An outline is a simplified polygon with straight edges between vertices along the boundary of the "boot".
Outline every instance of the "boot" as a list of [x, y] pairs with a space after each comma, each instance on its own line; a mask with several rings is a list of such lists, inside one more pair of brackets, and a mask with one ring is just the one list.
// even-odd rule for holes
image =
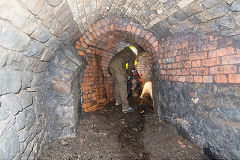
[[125, 113], [134, 112], [135, 109], [131, 107], [123, 107], [122, 112]]

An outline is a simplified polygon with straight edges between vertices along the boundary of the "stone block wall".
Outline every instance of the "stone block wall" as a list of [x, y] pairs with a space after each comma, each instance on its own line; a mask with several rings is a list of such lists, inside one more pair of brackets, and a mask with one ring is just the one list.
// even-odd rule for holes
[[219, 37], [208, 35], [200, 37], [193, 35], [184, 35], [163, 39], [160, 43], [160, 51], [158, 56], [158, 60], [154, 64], [153, 78], [154, 82], [155, 108], [160, 118], [175, 126], [181, 135], [203, 148], [204, 151], [210, 153], [216, 158], [239, 159], [240, 155], [239, 145], [240, 121], [239, 105], [240, 105], [239, 85], [240, 81], [239, 72], [239, 42], [230, 37]]
[[[10, 66], [6, 65], [0, 69], [0, 75], [1, 79], [0, 86], [0, 125], [0, 159], [22, 159], [33, 158], [37, 155], [43, 141], [45, 133], [46, 121], [43, 109], [43, 100], [44, 96], [42, 90], [43, 80], [42, 82], [43, 75], [42, 71], [37, 72], [33, 71], [27, 71], [27, 69], [35, 69], [30, 66], [22, 70], [9, 69], [11, 65]], [[28, 58], [23, 57], [27, 62]], [[10, 60], [9, 56], [7, 60], [8, 62]]]
[[[40, 152], [42, 144], [50, 137], [56, 138], [74, 134], [67, 129], [63, 129], [63, 133], [49, 136], [48, 130], [50, 126], [50, 112], [49, 112], [51, 106], [46, 103], [50, 100], [47, 93], [51, 87], [50, 81], [47, 76], [53, 55], [64, 53], [60, 48], [66, 48], [71, 45], [74, 40], [79, 36], [79, 30], [76, 23], [73, 19], [68, 3], [62, 0], [53, 1], [35, 0], [31, 1], [21, 0], [5, 1], [0, 1], [1, 14], [0, 17], [0, 160], [21, 159], [35, 159]], [[65, 82], [70, 85], [75, 86], [79, 86], [80, 82], [73, 81], [71, 84], [67, 83], [68, 73], [62, 73], [65, 77], [61, 80], [51, 81], [57, 85], [63, 85]], [[76, 95], [72, 95], [66, 103], [70, 106], [80, 106], [81, 103], [74, 99], [81, 99]], [[72, 108], [76, 109], [76, 107], [69, 108], [70, 113], [61, 119], [57, 119], [61, 125], [65, 124], [60, 122], [70, 120], [71, 116], [76, 117], [77, 112], [73, 111], [70, 112]], [[73, 122], [69, 122], [69, 127], [76, 126], [77, 121], [75, 118], [73, 126]], [[73, 73], [80, 73], [79, 69], [73, 68], [77, 70]], [[66, 114], [58, 109], [58, 113]], [[55, 67], [57, 73], [60, 68]], [[63, 87], [64, 92], [69, 89]], [[74, 87], [70, 90], [74, 93]], [[73, 112], [75, 115], [68, 115]], [[75, 93], [80, 93], [79, 89]], [[78, 54], [72, 50], [72, 53]], [[55, 131], [54, 127], [52, 130]]]
[[[38, 152], [42, 144], [45, 134], [46, 121], [43, 106], [44, 108], [44, 96], [43, 92], [44, 80], [44, 73], [47, 67], [47, 62], [41, 60], [36, 57], [44, 51], [41, 47], [33, 49], [29, 49], [37, 43], [26, 35], [11, 24], [5, 21], [2, 26], [1, 42], [0, 74], [0, 142], [0, 159], [22, 159], [33, 158], [40, 152]], [[14, 37], [5, 37], [4, 34], [13, 34]]]
[[99, 19], [110, 16], [115, 16], [117, 15], [122, 17], [131, 19], [135, 22], [137, 22], [145, 29], [147, 29], [152, 32], [155, 36], [160, 38], [178, 34], [183, 32], [202, 33], [217, 33], [217, 35], [234, 35], [239, 38], [240, 31], [239, 26], [240, 25], [239, 18], [239, 0], [162, 0], [158, 1], [154, 0], [100, 0], [93, 1], [89, 0], [67, 0], [73, 14], [73, 19], [78, 25], [79, 30], [83, 33], [87, 31], [91, 25], [95, 24]]

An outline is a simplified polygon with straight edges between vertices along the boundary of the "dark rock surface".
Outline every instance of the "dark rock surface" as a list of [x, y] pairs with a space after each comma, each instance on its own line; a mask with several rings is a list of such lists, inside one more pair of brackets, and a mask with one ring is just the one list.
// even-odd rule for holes
[[156, 109], [161, 119], [173, 125], [177, 128], [179, 133], [201, 147], [206, 151], [207, 150], [213, 154], [216, 158], [220, 157], [224, 157], [232, 159], [240, 159], [240, 114], [239, 110], [240, 102], [240, 92], [239, 85], [209, 84], [178, 83], [162, 81], [158, 81], [155, 85], [155, 99]]
[[140, 104], [138, 99], [130, 98], [130, 104], [135, 107], [135, 112], [124, 114], [121, 111], [121, 106], [116, 106], [112, 103], [106, 105], [105, 107], [98, 111], [84, 114], [86, 115], [80, 120], [77, 137], [59, 140], [55, 140], [52, 142], [45, 145], [41, 154], [38, 160], [56, 160], [60, 159], [85, 160], [145, 160], [174, 159], [202, 159], [202, 154], [198, 149], [188, 141], [180, 136], [177, 135], [176, 131], [157, 118], [153, 111], [152, 105], [150, 103], [150, 97], [146, 97]]
[[77, 114], [81, 108], [80, 107], [81, 104], [80, 99], [81, 101], [80, 95], [81, 97], [80, 85], [82, 77], [83, 69], [85, 65], [85, 61], [82, 57], [78, 55], [76, 50], [72, 47], [67, 47], [65, 48], [60, 48], [57, 52], [56, 56], [53, 57], [48, 67], [48, 71], [46, 74], [47, 79], [50, 83], [50, 85], [46, 87], [46, 94], [45, 101], [47, 106], [50, 106], [46, 108], [47, 126], [47, 134], [50, 139], [69, 136], [75, 136], [76, 132], [76, 128], [78, 120], [78, 116]]

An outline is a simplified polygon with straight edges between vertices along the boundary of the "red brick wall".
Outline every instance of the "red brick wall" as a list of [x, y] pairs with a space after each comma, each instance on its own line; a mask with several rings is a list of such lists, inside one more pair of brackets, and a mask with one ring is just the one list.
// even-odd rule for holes
[[92, 25], [86, 33], [80, 37], [79, 41], [76, 42], [76, 47], [79, 51], [79, 54], [86, 57], [87, 62], [87, 66], [84, 72], [84, 77], [81, 86], [83, 93], [83, 110], [87, 112], [89, 111], [93, 111], [100, 108], [104, 104], [113, 100], [113, 86], [111, 77], [108, 73], [108, 64], [112, 56], [117, 53], [117, 45], [119, 42], [136, 43], [141, 46], [144, 50], [148, 52], [150, 57], [156, 56], [158, 52], [158, 42], [156, 38], [153, 34], [148, 31], [144, 29], [139, 25], [132, 22], [127, 19], [120, 18], [116, 17], [107, 17], [97, 22], [96, 24]]
[[152, 71], [151, 66], [153, 62], [153, 58], [150, 56], [149, 55], [149, 54], [145, 52], [146, 53], [144, 53], [137, 58], [138, 59], [138, 63], [136, 68], [139, 74], [142, 74], [142, 77], [141, 77], [144, 82], [149, 81], [153, 80], [152, 79]]
[[[152, 61], [157, 61], [160, 65], [160, 75], [161, 79], [169, 81], [182, 82], [209, 83], [240, 83], [239, 62], [240, 64], [240, 50], [233, 47], [234, 46], [231, 38], [215, 37], [210, 35], [201, 37], [194, 35], [181, 36], [161, 39], [160, 41], [151, 33], [143, 28], [141, 26], [126, 19], [115, 17], [107, 17], [92, 25], [86, 33], [80, 37], [76, 44], [76, 48], [79, 50], [79, 54], [86, 57], [88, 63], [84, 73], [84, 77], [81, 88], [84, 93], [83, 98], [83, 106], [84, 111], [91, 111], [99, 108], [106, 103], [113, 100], [113, 86], [111, 76], [109, 75], [107, 70], [108, 64], [112, 56], [117, 53], [117, 46], [118, 42], [135, 43], [139, 45], [148, 53], [149, 57], [144, 59], [148, 59]], [[149, 72], [151, 67], [140, 65], [140, 72]]]
[[[85, 40], [80, 39], [80, 43], [77, 43], [77, 48], [81, 46], [85, 48], [85, 52], [81, 51], [78, 53], [85, 56], [87, 61], [87, 65], [84, 71], [84, 76], [83, 81], [81, 85], [81, 88], [84, 94], [83, 97], [83, 103], [82, 108], [83, 106], [84, 111], [88, 112], [89, 111], [93, 111], [102, 107], [105, 103], [113, 100], [113, 88], [111, 76], [108, 73], [108, 64], [110, 59], [112, 55], [111, 52], [114, 52], [114, 50], [110, 50], [108, 47], [116, 49], [116, 45], [111, 43], [111, 38], [104, 42], [105, 45], [103, 47], [99, 48], [92, 41], [88, 41], [88, 37], [82, 36], [86, 38], [85, 39]], [[88, 31], [87, 34], [89, 33]], [[86, 44], [84, 43], [87, 42]]]
[[231, 38], [216, 37], [210, 36], [206, 36], [198, 39], [194, 39], [194, 36], [190, 37], [185, 37], [181, 37], [162, 39], [160, 46], [160, 50], [159, 57], [158, 61], [160, 65], [160, 70], [161, 78], [165, 80], [184, 82], [209, 83], [240, 83], [239, 62], [240, 64], [240, 50], [233, 47], [233, 43]]

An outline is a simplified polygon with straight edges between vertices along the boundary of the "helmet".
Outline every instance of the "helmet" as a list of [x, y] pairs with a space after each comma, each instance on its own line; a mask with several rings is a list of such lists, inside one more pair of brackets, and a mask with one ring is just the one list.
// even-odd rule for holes
[[133, 46], [128, 47], [133, 51], [133, 52], [137, 57], [138, 52], [137, 48], [136, 48]]

